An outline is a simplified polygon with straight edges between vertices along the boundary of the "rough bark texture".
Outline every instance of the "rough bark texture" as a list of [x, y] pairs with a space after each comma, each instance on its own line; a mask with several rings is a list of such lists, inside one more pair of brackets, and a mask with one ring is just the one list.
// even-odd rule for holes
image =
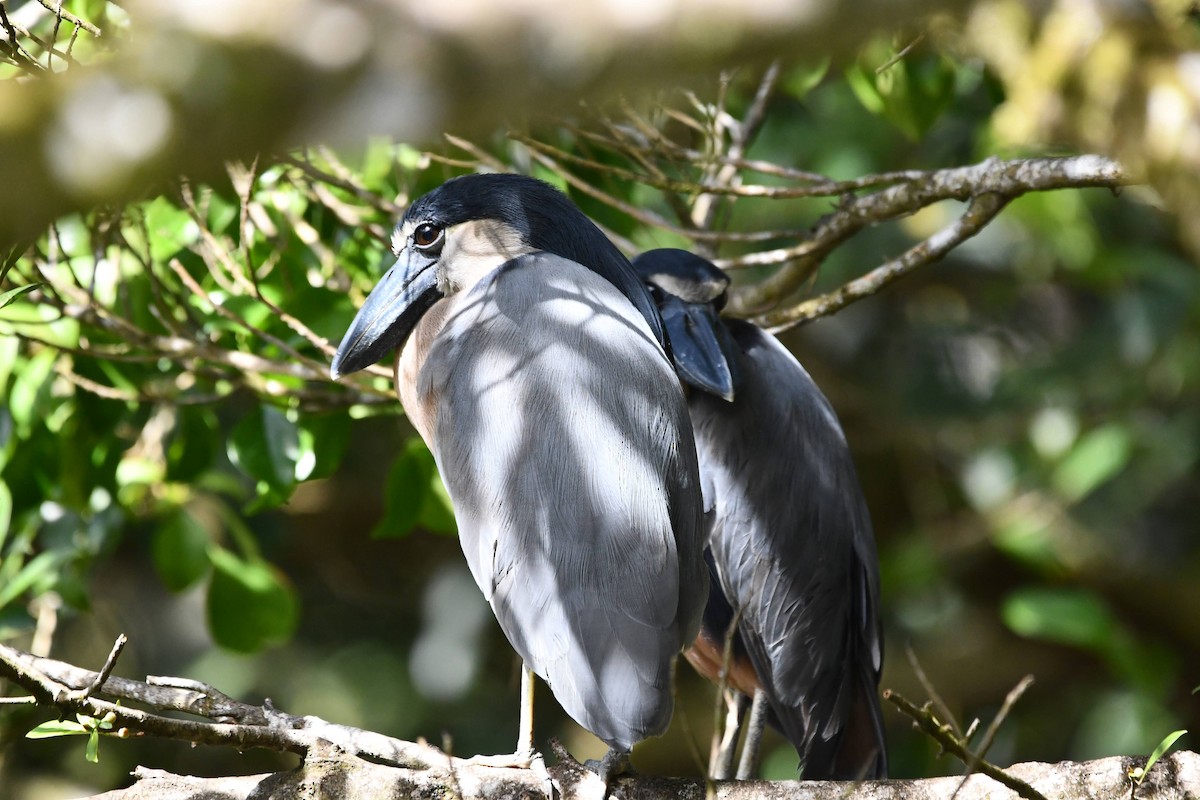
[[[112, 732], [123, 728], [126, 735], [154, 735], [186, 742], [263, 748], [300, 754], [302, 761], [295, 770], [254, 776], [199, 778], [138, 768], [132, 786], [97, 796], [106, 800], [202, 800], [357, 798], [455, 798], [474, 800], [604, 798], [605, 788], [596, 775], [564, 754], [547, 770], [491, 767], [452, 757], [424, 743], [407, 742], [309, 717], [293, 716], [273, 708], [245, 705], [202, 683], [178, 678], [151, 678], [144, 682], [106, 676], [120, 651], [120, 640], [104, 670], [98, 673], [0, 645], [0, 676], [31, 693], [28, 698], [8, 698], [11, 702], [55, 708], [65, 718], [74, 713], [110, 720]], [[640, 776], [622, 777], [611, 786], [611, 796], [628, 800], [659, 798], [738, 800], [781, 798], [892, 800], [920, 798], [970, 800], [1002, 800], [1020, 795], [991, 777], [975, 774], [965, 781], [960, 777], [860, 782], [790, 781], [721, 781]], [[1158, 761], [1136, 789], [1129, 776], [1146, 758], [1114, 757], [1089, 762], [1025, 763], [1004, 770], [1047, 798], [1130, 798], [1171, 800], [1200, 797], [1200, 754], [1179, 751]], [[183, 720], [99, 699], [99, 695], [148, 706], [157, 711], [184, 712], [218, 721]]]
[[[262, 798], [346, 798], [444, 798], [507, 800], [511, 798], [548, 798], [546, 784], [531, 771], [475, 767], [415, 771], [372, 764], [332, 751], [310, 754], [304, 765], [291, 772], [230, 778], [195, 778], [151, 770], [138, 770], [133, 786], [97, 796], [101, 800], [178, 800]], [[1136, 798], [1140, 800], [1179, 800], [1200, 796], [1200, 755], [1182, 750], [1159, 761], [1135, 793], [1127, 773], [1145, 760], [1119, 756], [1089, 762], [1025, 763], [1008, 768], [1050, 798]], [[812, 800], [950, 800], [1008, 800], [1019, 795], [987, 777], [975, 774], [964, 783], [961, 777], [866, 782], [862, 783], [779, 781], [729, 781], [712, 784], [715, 800], [739, 800], [785, 798]], [[704, 781], [640, 776], [619, 780], [610, 795], [625, 800], [660, 799], [701, 800], [707, 796]], [[559, 798], [599, 798], [604, 788], [590, 775], [582, 776], [573, 765], [550, 767]]]

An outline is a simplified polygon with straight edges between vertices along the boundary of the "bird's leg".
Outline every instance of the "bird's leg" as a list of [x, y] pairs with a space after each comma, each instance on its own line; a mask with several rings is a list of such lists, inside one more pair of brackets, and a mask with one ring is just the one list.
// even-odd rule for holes
[[741, 758], [736, 776], [738, 780], [748, 780], [757, 772], [762, 736], [766, 725], [767, 715], [769, 705], [764, 691], [759, 689], [755, 693], [746, 727], [746, 735]]
[[542, 755], [535, 750], [533, 743], [533, 721], [534, 673], [523, 661], [521, 668], [521, 692], [518, 739], [515, 753], [510, 754], [494, 755], [476, 755], [467, 760], [470, 764], [497, 767], [531, 768], [540, 773], [545, 773], [548, 778]]
[[534, 680], [534, 674], [527, 664], [522, 661], [521, 670], [521, 693], [518, 740], [515, 754], [526, 754], [532, 758], [534, 753], [533, 736], [533, 704], [535, 687]]
[[727, 780], [734, 776], [733, 768], [738, 740], [741, 729], [741, 719], [746, 710], [747, 698], [739, 692], [729, 689], [724, 692], [726, 700], [727, 712], [722, 732], [719, 740], [714, 739], [712, 751], [710, 755], [710, 778], [714, 780]]

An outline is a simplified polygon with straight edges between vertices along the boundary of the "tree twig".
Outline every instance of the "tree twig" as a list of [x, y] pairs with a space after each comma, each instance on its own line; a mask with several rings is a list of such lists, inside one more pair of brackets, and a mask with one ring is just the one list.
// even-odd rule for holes
[[[780, 62], [776, 60], [769, 65], [760, 81], [753, 99], [742, 120], [734, 129], [730, 144], [725, 153], [730, 159], [737, 159], [744, 156], [766, 120], [767, 109], [778, 82], [781, 70]], [[692, 222], [696, 228], [707, 230], [713, 227], [720, 205], [715, 194], [707, 192], [699, 195], [693, 203]], [[733, 189], [741, 184], [741, 171], [733, 164], [724, 164], [718, 168], [706, 184], [721, 189]]]
[[910, 644], [906, 644], [905, 651], [906, 657], [918, 681], [937, 710], [951, 726], [954, 733], [964, 739], [969, 740], [971, 733], [963, 734], [955, 715], [941, 697], [933, 683], [928, 677], [918, 659], [915, 652]]
[[102, 36], [102, 31], [95, 25], [80, 18], [68, 11], [62, 8], [62, 2], [55, 4], [48, 0], [37, 0], [41, 5], [59, 18], [67, 21], [97, 37]]
[[100, 671], [82, 691], [81, 697], [86, 698], [99, 689], [110, 676], [120, 655], [128, 641], [126, 635], [122, 632], [116, 639], [108, 657]]
[[[958, 793], [966, 783], [972, 773], [976, 771], [980, 762], [986, 755], [991, 746], [1000, 727], [1015, 704], [1034, 681], [1034, 676], [1026, 675], [1013, 689], [1009, 691], [1001, 707], [986, 730], [982, 740], [972, 753], [972, 758], [966, 763], [966, 773], [960, 786], [950, 800], [955, 800]], [[970, 741], [971, 731], [962, 737], [964, 744]]]
[[1048, 800], [1045, 796], [1029, 784], [984, 759], [976, 757], [954, 733], [949, 724], [939, 721], [927, 707], [918, 708], [893, 690], [884, 690], [883, 698], [894, 705], [903, 713], [913, 719], [916, 726], [936, 741], [943, 749], [961, 760], [965, 765], [975, 761], [979, 772], [1005, 785], [1027, 800]]

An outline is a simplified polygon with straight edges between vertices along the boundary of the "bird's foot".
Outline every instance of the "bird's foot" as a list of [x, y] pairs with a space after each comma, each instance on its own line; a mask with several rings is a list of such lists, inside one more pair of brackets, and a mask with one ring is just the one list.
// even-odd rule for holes
[[602, 760], [588, 760], [584, 765], [598, 777], [603, 786], [603, 798], [608, 798], [617, 778], [633, 772], [629, 751], [611, 747]]
[[594, 800], [608, 800], [619, 776], [633, 771], [630, 764], [628, 751], [610, 749], [607, 755], [601, 760], [591, 760], [581, 763], [574, 758], [557, 739], [550, 739], [550, 747], [558, 760], [553, 769], [562, 791], [562, 797], [581, 798], [594, 798]]
[[597, 774], [606, 784], [613, 778], [632, 772], [632, 768], [629, 751], [611, 748], [602, 760], [589, 760], [584, 763], [586, 767]]
[[538, 751], [531, 749], [508, 754], [488, 755], [478, 755], [463, 760], [467, 765], [497, 768], [528, 769], [532, 771], [546, 787], [546, 797], [551, 798], [555, 796], [556, 792], [552, 777], [547, 769], [543, 755]]
[[506, 754], [486, 755], [477, 755], [463, 760], [466, 764], [474, 766], [483, 766], [497, 768], [505, 768], [524, 769], [535, 768], [539, 763], [544, 771], [544, 760], [541, 754], [535, 750], [531, 749]]

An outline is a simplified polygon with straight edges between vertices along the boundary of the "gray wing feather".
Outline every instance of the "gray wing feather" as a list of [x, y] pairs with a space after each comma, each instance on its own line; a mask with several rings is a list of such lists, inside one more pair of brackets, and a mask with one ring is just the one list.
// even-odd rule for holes
[[432, 448], [453, 503], [466, 560], [511, 643], [528, 665], [547, 682], [568, 714], [610, 744], [625, 747], [665, 729], [673, 709], [670, 681], [673, 659], [696, 631], [707, 588], [702, 558], [701, 502], [690, 422], [672, 367], [641, 316], [615, 288], [577, 263], [539, 252], [510, 261], [459, 299], [432, 347], [421, 373], [421, 387], [440, 398]]
[[[716, 503], [711, 545], [722, 587], [733, 608], [741, 612], [739, 630], [780, 725], [804, 760], [806, 778], [831, 777], [843, 734], [858, 704], [873, 722], [879, 719], [877, 687], [882, 661], [878, 608], [877, 558], [867, 509], [842, 430], [830, 405], [800, 364], [773, 338], [750, 324], [731, 322], [729, 327], [743, 354], [742, 382], [733, 405], [697, 392], [690, 401], [704, 483], [712, 482]], [[869, 736], [879, 756], [867, 769], [871, 777], [885, 769], [882, 731], [877, 724]]]

